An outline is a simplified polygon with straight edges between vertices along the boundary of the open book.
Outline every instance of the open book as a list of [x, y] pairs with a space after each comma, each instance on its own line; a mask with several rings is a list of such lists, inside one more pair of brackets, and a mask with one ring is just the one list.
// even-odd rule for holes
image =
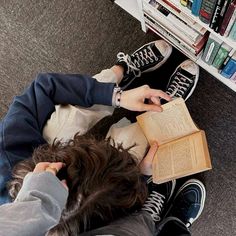
[[147, 112], [137, 116], [137, 120], [148, 141], [151, 144], [154, 140], [159, 144], [159, 148], [153, 160], [153, 182], [158, 183], [162, 183], [174, 179], [211, 169], [211, 164], [205, 133], [203, 130], [198, 129], [194, 123], [182, 98], [178, 98], [162, 106], [163, 108], [163, 112]]

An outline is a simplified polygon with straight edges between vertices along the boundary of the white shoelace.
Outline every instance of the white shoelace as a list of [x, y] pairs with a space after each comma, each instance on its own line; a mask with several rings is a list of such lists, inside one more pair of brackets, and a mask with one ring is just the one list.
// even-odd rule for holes
[[124, 61], [126, 64], [128, 68], [127, 70], [127, 74], [129, 74], [130, 72], [134, 72], [132, 73], [136, 76], [134, 77], [139, 77], [141, 76], [141, 72], [132, 61], [129, 55], [127, 54], [122, 53], [124, 52], [119, 52], [117, 55], [118, 62], [119, 61]]
[[150, 63], [152, 63], [156, 61], [158, 61], [158, 59], [154, 53], [150, 46], [147, 46], [149, 47], [142, 49], [144, 50], [141, 50], [134, 54], [135, 55], [134, 62], [137, 66], [137, 67], [144, 66], [146, 63], [146, 65]]
[[163, 208], [163, 207], [165, 196], [157, 192], [153, 191], [148, 198], [143, 207], [142, 210], [146, 211], [151, 214], [152, 219], [156, 222], [156, 221], [160, 221], [161, 219], [160, 215]]
[[166, 93], [172, 97], [182, 97], [189, 87], [193, 82], [193, 80], [183, 75], [182, 73], [178, 72], [177, 72], [173, 82], [172, 83], [168, 89], [168, 91]]

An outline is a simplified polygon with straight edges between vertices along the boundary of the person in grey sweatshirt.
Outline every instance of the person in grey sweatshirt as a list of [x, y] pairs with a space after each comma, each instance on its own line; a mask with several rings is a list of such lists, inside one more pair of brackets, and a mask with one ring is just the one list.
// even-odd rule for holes
[[42, 236], [54, 226], [57, 225], [61, 217], [62, 210], [64, 209], [68, 195], [68, 189], [65, 182], [59, 180], [55, 175], [65, 164], [58, 162], [56, 163], [42, 162], [37, 164], [33, 172], [28, 173], [24, 179], [22, 187], [13, 203], [8, 203], [0, 206], [0, 235], [3, 236], [7, 235], [12, 236]]

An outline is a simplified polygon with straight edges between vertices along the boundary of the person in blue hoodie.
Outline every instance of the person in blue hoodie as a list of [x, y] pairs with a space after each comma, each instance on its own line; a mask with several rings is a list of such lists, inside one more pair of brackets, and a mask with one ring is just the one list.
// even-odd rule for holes
[[[84, 107], [88, 107], [96, 104], [111, 105], [115, 107], [121, 107], [135, 111], [162, 111], [160, 103], [160, 99], [164, 99], [170, 101], [171, 97], [162, 91], [152, 89], [145, 85], [135, 89], [124, 91], [113, 83], [101, 83], [90, 77], [77, 74], [64, 74], [44, 73], [38, 75], [36, 79], [24, 92], [21, 96], [15, 97], [5, 117], [0, 124], [0, 205], [10, 201], [7, 191], [6, 184], [11, 178], [11, 173], [12, 169], [18, 162], [27, 158], [31, 157], [34, 149], [46, 143], [42, 133], [43, 128], [46, 122], [54, 111], [56, 104], [67, 104], [78, 105]], [[154, 69], [161, 65], [166, 58], [158, 48], [154, 42], [143, 46], [136, 54], [139, 52], [142, 57], [137, 58], [124, 56], [118, 61], [117, 65], [112, 68], [120, 79], [125, 78], [129, 83], [135, 78], [140, 76], [142, 72], [146, 72]], [[199, 196], [187, 206], [194, 206], [189, 213], [189, 207], [179, 216], [180, 220], [176, 219], [176, 214], [169, 215], [174, 218], [167, 219], [161, 227], [165, 229], [166, 225], [175, 226], [185, 232], [189, 235], [188, 227], [198, 218], [203, 208], [205, 198], [203, 198], [204, 190], [200, 182], [194, 181], [190, 181], [183, 186], [175, 198], [177, 202], [182, 202], [183, 198], [190, 200], [186, 197], [194, 197], [190, 194], [194, 192]], [[174, 192], [168, 192], [166, 196], [154, 191], [149, 197], [143, 208], [144, 214], [138, 216], [139, 222], [133, 222], [137, 226], [144, 227], [152, 234], [155, 230], [155, 223], [158, 224], [161, 218], [159, 216], [167, 197]], [[138, 218], [130, 216], [126, 225], [122, 222], [126, 229], [127, 235], [129, 235], [127, 225], [132, 225], [132, 219]], [[170, 213], [175, 213], [175, 207], [180, 208], [180, 205], [174, 204]], [[5, 209], [7, 213], [9, 208], [17, 206], [14, 203], [7, 206]], [[140, 220], [149, 224], [149, 227], [140, 225]], [[150, 104], [145, 103], [146, 99], [151, 100]], [[22, 203], [29, 201], [29, 198], [25, 198]], [[175, 188], [172, 181], [171, 191]], [[113, 229], [117, 228], [114, 221]], [[165, 191], [170, 186], [165, 185]], [[105, 229], [112, 233], [109, 227]], [[64, 204], [60, 202], [62, 210]], [[4, 212], [4, 206], [0, 209]], [[27, 179], [23, 181], [27, 184]], [[99, 229], [94, 234], [99, 233]], [[64, 203], [67, 194], [65, 194]], [[201, 201], [198, 204], [197, 199]], [[157, 187], [153, 185], [155, 190]], [[158, 187], [159, 191], [162, 188]], [[42, 201], [46, 200], [42, 198]]]

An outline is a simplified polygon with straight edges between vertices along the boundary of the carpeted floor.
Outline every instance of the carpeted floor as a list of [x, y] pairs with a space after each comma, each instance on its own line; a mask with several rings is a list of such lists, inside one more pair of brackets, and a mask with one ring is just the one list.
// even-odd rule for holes
[[[143, 44], [157, 38], [151, 34], [145, 34], [141, 31], [140, 24], [133, 18], [117, 6], [108, 1], [95, 0], [91, 1], [75, 0], [43, 0], [39, 1], [25, 0], [0, 0], [0, 117], [3, 117], [14, 95], [21, 93], [26, 86], [32, 81], [38, 72], [46, 71], [94, 74], [102, 69], [111, 66], [114, 62], [118, 51], [131, 52]], [[197, 176], [205, 182], [207, 190], [207, 197], [204, 211], [198, 221], [192, 226], [191, 230], [194, 236], [230, 236], [235, 235], [236, 229], [236, 160], [236, 93], [231, 90], [202, 70], [197, 88], [187, 103], [193, 118], [200, 128], [206, 131], [213, 166], [213, 170]], [[167, 64], [154, 73], [144, 76], [136, 84], [148, 83], [153, 87], [157, 86], [159, 80], [167, 79], [174, 69], [185, 57], [175, 50]]]

